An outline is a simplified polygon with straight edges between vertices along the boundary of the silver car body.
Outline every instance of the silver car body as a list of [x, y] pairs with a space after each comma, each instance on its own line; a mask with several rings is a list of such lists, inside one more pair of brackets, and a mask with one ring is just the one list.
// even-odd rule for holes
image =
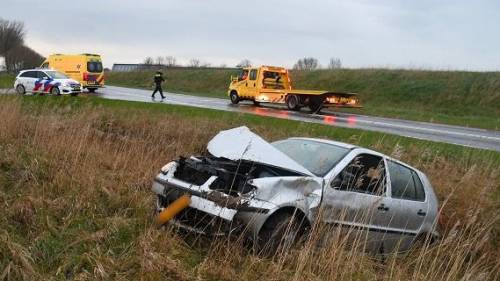
[[[251, 189], [238, 192], [217, 190], [213, 188], [218, 179], [217, 173], [221, 170], [218, 162], [205, 161], [198, 157], [192, 157], [187, 159], [195, 169], [188, 173], [193, 173], [199, 163], [200, 170], [211, 169], [210, 165], [215, 166], [216, 171], [209, 171], [201, 182], [195, 183], [175, 176], [180, 166], [184, 167], [184, 162], [176, 161], [168, 163], [156, 177], [153, 184], [153, 190], [158, 196], [157, 210], [161, 211], [174, 200], [184, 194], [189, 193], [192, 199], [188, 209], [197, 215], [185, 217], [189, 220], [173, 219], [172, 223], [184, 228], [201, 233], [219, 234], [245, 230], [251, 239], [256, 238], [267, 220], [279, 212], [294, 212], [304, 217], [310, 225], [319, 221], [325, 224], [367, 233], [366, 249], [370, 251], [402, 251], [407, 250], [415, 239], [424, 235], [436, 235], [435, 228], [438, 210], [438, 203], [430, 182], [424, 174], [416, 169], [380, 153], [348, 144], [323, 139], [301, 138], [293, 138], [285, 140], [308, 143], [319, 143], [340, 148], [346, 152], [324, 175], [316, 175], [283, 152], [276, 148], [277, 144], [270, 144], [244, 126], [221, 132], [209, 142], [207, 149], [215, 161], [232, 161], [239, 168], [245, 164], [254, 163], [268, 167], [282, 168], [283, 175], [263, 176], [253, 176], [241, 185], [248, 185]], [[350, 175], [345, 173], [346, 169], [354, 167], [352, 163], [362, 157], [381, 159], [380, 166], [385, 176], [380, 185], [383, 191], [378, 194], [370, 194], [337, 188], [339, 175], [344, 172], [344, 179]], [[387, 165], [400, 168], [413, 175], [412, 182], [420, 181], [426, 195], [418, 200], [411, 200], [394, 197], [391, 191], [391, 175]], [[219, 222], [216, 229], [209, 227], [215, 220]]]

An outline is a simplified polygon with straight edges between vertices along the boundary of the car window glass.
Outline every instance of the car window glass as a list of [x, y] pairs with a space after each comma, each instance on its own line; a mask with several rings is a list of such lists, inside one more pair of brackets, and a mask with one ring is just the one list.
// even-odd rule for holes
[[385, 194], [386, 179], [385, 181], [385, 165], [382, 157], [369, 154], [360, 154], [353, 159], [337, 176], [332, 182], [331, 187], [341, 190], [348, 191], [377, 195]]
[[46, 75], [44, 75], [53, 79], [67, 79], [68, 77], [64, 74], [60, 72], [56, 71], [45, 71]]
[[88, 62], [87, 64], [87, 68], [89, 72], [94, 72], [94, 73], [98, 72], [102, 72], [103, 69], [102, 64], [101, 62], [97, 62], [93, 61], [95, 62]]
[[424, 188], [419, 176], [418, 175], [415, 171], [412, 171], [414, 183], [415, 183], [416, 194], [416, 198], [415, 199], [419, 201], [425, 201], [425, 193]]
[[44, 73], [45, 72], [40, 71], [37, 71], [37, 78], [42, 79], [45, 77], [47, 77], [49, 76]]
[[37, 74], [36, 71], [26, 71], [28, 72], [24, 72], [21, 76], [21, 77], [30, 78], [37, 78]]
[[256, 80], [257, 76], [257, 70], [255, 69], [253, 69], [250, 71], [249, 80]]
[[301, 139], [286, 139], [288, 140], [283, 140], [272, 143], [272, 145], [308, 170], [318, 176], [324, 176], [350, 151], [346, 148], [321, 142]]
[[242, 80], [246, 80], [248, 77], [248, 73], [249, 71], [245, 69], [246, 70], [242, 70], [239, 76], [239, 80], [241, 81]]
[[394, 198], [410, 200], [423, 200], [422, 197], [426, 198], [423, 192], [423, 187], [418, 177], [414, 171], [407, 167], [392, 161], [388, 161], [388, 167], [390, 176], [391, 184], [391, 196]]

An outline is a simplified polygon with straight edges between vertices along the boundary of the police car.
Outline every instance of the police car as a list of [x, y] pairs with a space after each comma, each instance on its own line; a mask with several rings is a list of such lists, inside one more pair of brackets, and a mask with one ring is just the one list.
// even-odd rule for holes
[[63, 94], [78, 95], [82, 90], [81, 84], [75, 80], [69, 78], [64, 74], [55, 70], [37, 69], [33, 69], [29, 70], [24, 70], [19, 73], [15, 80], [14, 87], [17, 93], [23, 95], [26, 93], [41, 94], [48, 94], [59, 95]]

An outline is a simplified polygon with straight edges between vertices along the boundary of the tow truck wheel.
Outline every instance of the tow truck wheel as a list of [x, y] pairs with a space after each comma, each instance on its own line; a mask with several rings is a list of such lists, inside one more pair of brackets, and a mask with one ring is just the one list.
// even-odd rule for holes
[[288, 95], [285, 100], [286, 106], [287, 104], [288, 109], [298, 111], [296, 110], [300, 110], [299, 103], [299, 99], [297, 95]]
[[234, 104], [238, 104], [240, 100], [240, 99], [236, 91], [232, 91], [230, 94], [231, 103]]
[[311, 97], [309, 100], [309, 104], [308, 106], [312, 114], [313, 113], [319, 113], [321, 110], [324, 102], [323, 98], [319, 97]]
[[25, 89], [23, 85], [19, 84], [18, 86], [17, 84], [16, 91], [17, 93], [21, 95], [24, 95], [26, 93]]
[[57, 96], [61, 95], [60, 91], [58, 87], [53, 87], [50, 92], [52, 95], [57, 95]]

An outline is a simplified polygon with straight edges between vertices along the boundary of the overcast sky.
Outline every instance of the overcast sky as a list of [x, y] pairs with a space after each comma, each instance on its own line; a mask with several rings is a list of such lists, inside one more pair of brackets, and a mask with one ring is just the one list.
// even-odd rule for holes
[[214, 65], [226, 64], [231, 67], [244, 58], [248, 58], [255, 64], [283, 65], [291, 67], [298, 58], [309, 56], [318, 58], [321, 64], [326, 65], [330, 57], [339, 57], [345, 67], [389, 67], [478, 70], [500, 70], [500, 0], [399, 0], [285, 0], [281, 1], [267, 0], [240, 1], [214, 0], [143, 0], [139, 1], [119, 0], [91, 0], [79, 1], [57, 0], [42, 1], [32, 0], [2, 0], [0, 18], [23, 21], [27, 29], [26, 44], [45, 56], [54, 53], [71, 53], [94, 52], [102, 55], [106, 66], [110, 66], [114, 63], [139, 63], [147, 56], [175, 56], [181, 62], [185, 63], [194, 57]]

